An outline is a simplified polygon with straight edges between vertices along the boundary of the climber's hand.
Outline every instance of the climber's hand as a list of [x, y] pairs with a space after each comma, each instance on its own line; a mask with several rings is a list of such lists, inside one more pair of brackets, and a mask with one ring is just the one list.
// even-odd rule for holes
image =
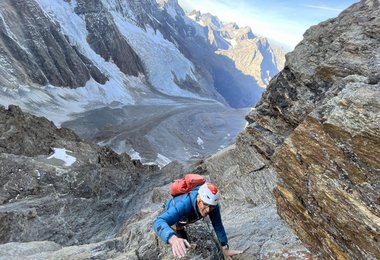
[[172, 248], [173, 255], [180, 258], [185, 256], [187, 251], [187, 247], [190, 247], [190, 245], [188, 241], [184, 239], [180, 238], [176, 237], [178, 236], [173, 235], [169, 240], [168, 242], [171, 244]]
[[232, 259], [232, 257], [240, 254], [244, 252], [242, 251], [234, 250], [227, 248], [223, 248], [223, 252], [224, 254], [227, 258], [228, 259]]

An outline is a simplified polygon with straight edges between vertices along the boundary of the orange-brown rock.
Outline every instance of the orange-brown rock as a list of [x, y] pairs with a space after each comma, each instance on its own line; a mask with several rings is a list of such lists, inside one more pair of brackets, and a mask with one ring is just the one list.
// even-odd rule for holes
[[[276, 188], [275, 193], [280, 214], [302, 238], [315, 247], [320, 248], [331, 257], [339, 259], [349, 259], [354, 256], [363, 259], [380, 259], [380, 209], [378, 200], [380, 196], [379, 183], [379, 159], [376, 155], [380, 155], [380, 130], [376, 123], [380, 110], [378, 103], [380, 99], [380, 92], [379, 85], [373, 86], [363, 84], [357, 87], [349, 87], [316, 113], [309, 116], [299, 125], [276, 153], [274, 159], [280, 176], [284, 182], [284, 186], [280, 185]], [[342, 95], [350, 102], [350, 106], [338, 105]], [[355, 115], [355, 120], [349, 121], [350, 115]]]
[[278, 212], [304, 242], [314, 249], [321, 251], [323, 258], [336, 259], [380, 259], [380, 82], [380, 58], [379, 54], [380, 42], [380, 4], [378, 0], [364, 0], [353, 5], [334, 18], [312, 27], [304, 33], [304, 38], [287, 57], [285, 67], [270, 83], [261, 100], [246, 118], [250, 124], [237, 140], [250, 140], [251, 145], [275, 166], [280, 181], [274, 191]]

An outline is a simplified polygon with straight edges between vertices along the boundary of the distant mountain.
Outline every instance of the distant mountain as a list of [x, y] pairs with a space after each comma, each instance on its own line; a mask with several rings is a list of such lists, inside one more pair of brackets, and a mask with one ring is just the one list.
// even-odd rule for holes
[[[56, 124], [69, 127], [85, 138], [93, 139], [99, 143], [110, 145], [117, 151], [135, 152], [153, 161], [161, 155], [174, 159], [183, 159], [215, 150], [228, 143], [217, 144], [228, 134], [229, 143], [244, 124], [244, 112], [258, 101], [262, 94], [267, 72], [275, 73], [276, 59], [263, 59], [261, 65], [264, 77], [253, 76], [241, 68], [244, 64], [235, 60], [236, 55], [248, 56], [259, 51], [247, 47], [247, 53], [233, 54], [229, 46], [239, 38], [238, 46], [247, 40], [258, 41], [253, 35], [231, 25], [223, 25], [217, 18], [211, 17], [213, 30], [208, 29], [186, 16], [176, 0], [155, 1], [113, 0], [74, 1], [26, 0], [2, 0], [0, 6], [0, 105], [7, 106], [11, 104], [20, 106], [23, 110], [39, 116], [45, 116]], [[208, 117], [215, 118], [221, 117], [226, 131], [217, 135], [205, 134], [216, 126], [204, 122]], [[177, 134], [184, 146], [174, 149], [158, 146], [169, 143], [160, 136], [163, 132], [169, 137]], [[231, 108], [245, 108], [239, 111], [241, 118], [238, 124], [226, 115], [236, 114]], [[203, 150], [195, 140], [199, 137], [209, 144]], [[173, 125], [180, 125], [179, 119], [192, 125], [183, 125], [171, 133]], [[180, 134], [190, 129], [190, 134], [185, 138]], [[262, 44], [262, 50], [269, 50], [268, 45]], [[210, 34], [215, 35], [214, 43], [210, 41]], [[134, 129], [145, 129], [141, 133]], [[257, 54], [266, 57], [270, 54]], [[130, 133], [134, 138], [126, 137]], [[173, 141], [172, 145], [179, 145]]]
[[240, 28], [236, 23], [225, 23], [219, 20], [218, 17], [214, 16], [209, 13], [203, 14], [199, 11], [194, 10], [187, 14], [192, 19], [207, 29], [208, 39], [211, 45], [216, 49], [215, 53], [225, 56], [234, 61], [235, 65], [243, 74], [252, 76], [260, 87], [266, 87], [272, 77], [283, 69], [285, 61], [285, 54], [280, 48], [272, 46], [266, 38], [254, 35], [250, 27], [244, 27]]

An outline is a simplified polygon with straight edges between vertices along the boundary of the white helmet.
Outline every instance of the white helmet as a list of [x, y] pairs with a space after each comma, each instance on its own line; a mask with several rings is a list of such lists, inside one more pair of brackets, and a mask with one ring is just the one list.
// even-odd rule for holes
[[198, 194], [199, 194], [202, 201], [207, 204], [215, 206], [218, 204], [218, 201], [220, 197], [220, 194], [217, 187], [215, 185], [208, 183], [204, 183], [199, 189]]

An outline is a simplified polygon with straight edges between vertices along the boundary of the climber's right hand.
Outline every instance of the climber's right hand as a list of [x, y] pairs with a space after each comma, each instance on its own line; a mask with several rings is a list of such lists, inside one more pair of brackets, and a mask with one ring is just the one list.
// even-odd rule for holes
[[180, 238], [179, 238], [175, 235], [173, 235], [169, 240], [168, 242], [171, 244], [172, 248], [173, 255], [180, 258], [185, 256], [187, 251], [187, 247], [190, 247], [190, 245], [188, 241], [184, 239]]

